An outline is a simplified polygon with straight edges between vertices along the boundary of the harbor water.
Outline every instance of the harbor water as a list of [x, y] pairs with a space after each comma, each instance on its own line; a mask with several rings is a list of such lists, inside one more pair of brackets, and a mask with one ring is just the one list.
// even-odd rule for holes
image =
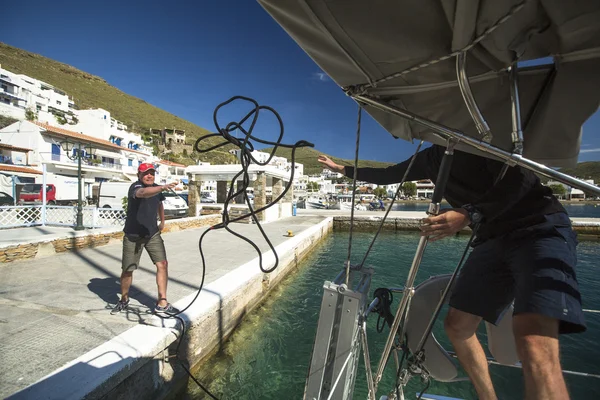
[[[347, 254], [348, 232], [335, 232], [328, 236], [303, 263], [298, 272], [289, 277], [271, 293], [267, 301], [247, 316], [219, 353], [206, 362], [196, 373], [197, 378], [220, 399], [302, 399], [303, 392], [315, 335], [324, 281], [333, 279], [342, 267]], [[371, 292], [377, 287], [398, 287], [403, 285], [418, 242], [418, 235], [411, 233], [385, 233], [380, 236], [367, 262], [375, 271]], [[600, 345], [597, 340], [600, 335], [600, 314], [586, 313], [588, 332], [561, 337], [561, 356], [564, 369], [589, 373], [600, 374]], [[597, 270], [600, 257], [600, 243], [582, 241], [578, 248], [578, 277], [585, 308], [600, 310], [600, 275]], [[428, 246], [417, 279], [417, 284], [430, 276], [452, 272], [467, 241], [465, 235], [433, 243]], [[490, 365], [490, 370], [499, 398], [514, 399], [524, 397], [521, 370], [514, 368]], [[600, 379], [566, 375], [566, 380], [573, 399], [600, 399]], [[433, 381], [427, 393], [466, 399], [476, 399], [475, 391], [469, 382], [442, 383]], [[377, 333], [375, 327], [378, 315], [372, 315], [368, 320], [369, 329], [368, 334], [372, 364], [375, 369], [388, 332]], [[354, 263], [360, 261], [374, 233], [355, 233], [352, 247]], [[365, 399], [367, 395], [364, 362], [361, 356], [354, 399]], [[393, 368], [387, 368], [377, 398], [393, 389]], [[406, 391], [407, 399], [413, 398], [424, 386], [416, 376], [411, 380]], [[208, 398], [192, 381], [184, 398], [191, 399]], [[442, 314], [433, 332], [446, 349], [451, 349], [443, 333]], [[478, 336], [485, 343], [485, 330], [482, 325]], [[397, 308], [398, 300], [395, 296], [393, 308]]]

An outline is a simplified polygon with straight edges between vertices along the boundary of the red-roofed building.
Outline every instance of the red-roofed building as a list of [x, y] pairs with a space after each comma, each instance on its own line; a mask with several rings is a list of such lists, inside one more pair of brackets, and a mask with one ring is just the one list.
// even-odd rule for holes
[[138, 134], [128, 131], [128, 126], [112, 117], [109, 111], [100, 108], [96, 109], [80, 110], [74, 112], [77, 117], [77, 123], [69, 128], [78, 132], [83, 132], [87, 135], [110, 142], [116, 145], [126, 149], [136, 150], [149, 155], [152, 155], [152, 148], [144, 143], [142, 137]]
[[87, 186], [95, 182], [112, 179], [125, 180], [136, 180], [137, 166], [143, 162], [154, 162], [155, 158], [150, 154], [121, 146], [106, 140], [45, 123], [37, 122], [20, 121], [0, 130], [0, 143], [6, 146], [11, 146], [13, 153], [15, 148], [32, 149], [28, 153], [28, 159], [21, 164], [28, 165], [41, 172], [44, 164], [49, 173], [67, 176], [77, 176], [77, 158], [72, 159], [68, 156], [75, 156], [77, 150], [71, 150], [70, 154], [66, 153], [65, 144], [70, 142], [70, 148], [81, 146], [82, 152], [82, 170], [84, 181]]

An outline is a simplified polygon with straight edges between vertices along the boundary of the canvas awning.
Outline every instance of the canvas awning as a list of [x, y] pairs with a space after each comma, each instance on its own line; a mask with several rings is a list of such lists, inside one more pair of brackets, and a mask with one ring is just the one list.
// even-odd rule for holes
[[[365, 94], [478, 138], [474, 124], [465, 106], [457, 85], [455, 59], [451, 57], [432, 63], [468, 46], [467, 69], [473, 94], [494, 135], [493, 144], [507, 151], [512, 151], [510, 93], [507, 69], [515, 60], [524, 61], [553, 56], [548, 65], [519, 68], [520, 99], [524, 130], [524, 157], [553, 166], [565, 166], [577, 163], [583, 124], [599, 107], [600, 95], [600, 2], [596, 0], [377, 0], [298, 0], [294, 1], [258, 0], [265, 9], [315, 62], [342, 88], [357, 88]], [[366, 106], [368, 113], [394, 136], [405, 140], [422, 139], [430, 142], [444, 144], [443, 140], [430, 130], [400, 117]], [[474, 44], [475, 39], [482, 36], [482, 40]], [[484, 33], [494, 26], [492, 33]]]

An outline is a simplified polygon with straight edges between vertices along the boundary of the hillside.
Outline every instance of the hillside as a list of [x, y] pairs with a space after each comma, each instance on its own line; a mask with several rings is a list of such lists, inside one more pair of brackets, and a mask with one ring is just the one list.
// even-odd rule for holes
[[[127, 94], [109, 84], [102, 78], [77, 69], [73, 67], [30, 52], [19, 49], [0, 42], [0, 63], [3, 68], [18, 74], [24, 74], [48, 83], [64, 91], [74, 99], [76, 106], [80, 109], [101, 108], [109, 111], [113, 117], [127, 125], [130, 130], [143, 135], [150, 128], [174, 127], [185, 130], [187, 142], [193, 144], [196, 138], [209, 132], [205, 129], [150, 104], [143, 100]], [[217, 163], [232, 162], [236, 160], [224, 149], [199, 156], [199, 160]], [[191, 164], [191, 159], [184, 159], [180, 158], [172, 160]]]
[[[598, 185], [600, 184], [600, 161], [590, 161], [586, 162], [578, 163], [575, 167], [571, 168], [560, 169], [559, 171], [561, 172], [577, 178], [586, 180], [590, 179], [594, 180], [595, 184]], [[544, 176], [538, 175], [543, 184], [547, 183], [550, 179]]]
[[[323, 170], [323, 166], [317, 161], [318, 156], [322, 154], [327, 156], [340, 165], [354, 165], [354, 161], [343, 159], [320, 152], [318, 150], [311, 148], [301, 148], [296, 151], [296, 157], [295, 161], [304, 165], [304, 173], [307, 175], [318, 174]], [[374, 161], [361, 161], [358, 162], [360, 167], [386, 167], [392, 165], [391, 163], [387, 163]], [[282, 148], [278, 148], [276, 152], [276, 156], [284, 157], [291, 161], [291, 149]], [[261, 151], [270, 152], [272, 148], [262, 149]]]
[[576, 167], [562, 170], [560, 171], [569, 175], [577, 177], [581, 179], [593, 179], [596, 184], [600, 184], [600, 161], [592, 161], [586, 162], [578, 163]]

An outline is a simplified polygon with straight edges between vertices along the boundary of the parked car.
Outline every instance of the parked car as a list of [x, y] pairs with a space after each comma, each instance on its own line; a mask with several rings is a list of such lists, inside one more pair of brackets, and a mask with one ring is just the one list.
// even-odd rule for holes
[[0, 206], [11, 206], [15, 205], [15, 201], [13, 197], [10, 195], [4, 192], [0, 192]]
[[202, 192], [201, 195], [201, 203], [212, 203], [212, 204], [216, 203], [216, 199], [208, 192]]

